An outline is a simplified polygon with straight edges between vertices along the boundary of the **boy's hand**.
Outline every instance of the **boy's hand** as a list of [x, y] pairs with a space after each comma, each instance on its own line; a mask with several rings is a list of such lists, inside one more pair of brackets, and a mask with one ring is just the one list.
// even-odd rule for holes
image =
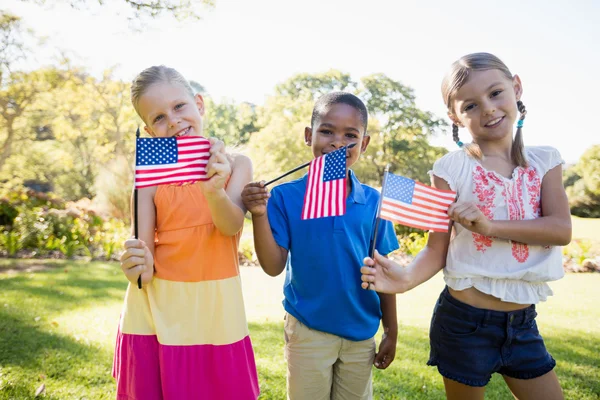
[[268, 189], [264, 186], [265, 182], [261, 181], [262, 182], [252, 182], [246, 185], [243, 190], [241, 195], [243, 203], [247, 210], [250, 211], [253, 216], [257, 217], [265, 215], [267, 208], [267, 200], [270, 196]]
[[386, 369], [393, 361], [395, 357], [396, 347], [397, 335], [389, 335], [388, 332], [384, 332], [382, 339], [379, 346], [379, 351], [376, 355], [374, 360], [374, 364], [376, 368], [381, 369]]
[[468, 230], [486, 236], [492, 236], [491, 229], [492, 231], [492, 223], [474, 203], [468, 202], [458, 202], [450, 205], [450, 206], [447, 212], [450, 218], [455, 222], [459, 223]]
[[142, 282], [142, 286], [148, 283], [152, 280], [154, 271], [154, 262], [152, 254], [144, 242], [138, 239], [127, 239], [124, 245], [125, 249], [120, 258], [122, 270], [129, 281], [133, 284], [137, 285], [137, 280], [141, 273]]
[[406, 275], [404, 268], [385, 257], [380, 255], [375, 249], [375, 259], [368, 257], [364, 258], [363, 263], [365, 264], [360, 271], [362, 275], [361, 278], [362, 282], [361, 287], [364, 289], [370, 289], [382, 293], [402, 293], [406, 291], [408, 277]]

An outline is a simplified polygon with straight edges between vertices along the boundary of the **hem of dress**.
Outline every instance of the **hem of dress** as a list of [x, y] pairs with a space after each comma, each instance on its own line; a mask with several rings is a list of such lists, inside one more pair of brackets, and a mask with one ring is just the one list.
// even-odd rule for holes
[[461, 377], [450, 372], [444, 368], [439, 365], [436, 361], [429, 360], [427, 363], [428, 366], [433, 366], [437, 367], [439, 373], [444, 377], [468, 386], [475, 387], [483, 387], [487, 385], [491, 379], [491, 377], [486, 380], [466, 379], [468, 378]]
[[517, 372], [505, 372], [502, 374], [515, 379], [527, 380], [537, 378], [546, 374], [554, 369], [556, 365], [556, 361], [551, 357], [551, 362], [539, 368], [532, 371], [522, 372], [521, 373]]
[[[475, 281], [471, 277], [461, 278], [445, 277], [444, 279], [447, 285], [454, 290], [459, 291], [465, 290], [472, 287], [483, 293], [493, 296], [504, 302], [508, 302], [525, 305], [536, 304], [540, 302], [546, 301], [548, 297], [554, 294], [551, 288], [544, 282], [545, 286], [534, 288], [532, 284], [528, 289], [529, 293], [534, 293], [533, 298], [530, 297], [524, 300], [514, 298], [509, 295], [505, 291], [501, 293], [485, 287], [479, 282]], [[461, 285], [457, 285], [458, 281], [466, 281], [466, 284]], [[486, 278], [492, 280], [494, 278]], [[520, 281], [526, 283], [528, 282]]]

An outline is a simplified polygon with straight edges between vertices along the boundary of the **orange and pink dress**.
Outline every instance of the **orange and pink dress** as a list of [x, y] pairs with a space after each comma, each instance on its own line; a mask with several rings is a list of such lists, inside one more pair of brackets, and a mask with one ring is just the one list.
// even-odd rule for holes
[[184, 399], [237, 400], [257, 400], [259, 388], [253, 350], [247, 326], [238, 262], [238, 246], [241, 232], [231, 237], [222, 235], [213, 224], [207, 202], [198, 183], [183, 186], [169, 185], [158, 186], [155, 196], [156, 214], [155, 274], [151, 283], [141, 290], [131, 283], [127, 290], [117, 336], [113, 365], [113, 374], [117, 382], [117, 400], [177, 400]]

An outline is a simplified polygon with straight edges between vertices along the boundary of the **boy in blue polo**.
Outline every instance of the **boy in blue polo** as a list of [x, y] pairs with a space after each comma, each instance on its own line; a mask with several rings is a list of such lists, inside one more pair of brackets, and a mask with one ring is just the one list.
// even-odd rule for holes
[[[397, 322], [395, 296], [360, 289], [361, 279], [360, 268], [373, 240], [379, 194], [375, 189], [360, 183], [353, 171], [347, 170], [346, 215], [308, 220], [301, 220], [307, 177], [277, 186], [269, 193], [262, 182], [249, 183], [243, 190], [242, 199], [247, 209], [252, 213], [255, 248], [261, 266], [268, 275], [276, 276], [286, 269], [283, 304], [286, 311], [284, 330], [286, 359], [288, 364], [287, 382], [288, 400], [351, 399], [372, 399], [372, 364], [381, 369], [387, 368], [394, 359], [397, 339]], [[367, 109], [362, 101], [351, 93], [335, 92], [319, 97], [314, 107], [310, 127], [305, 128], [305, 141], [311, 148], [315, 158], [351, 144], [357, 144], [347, 152], [347, 168], [353, 165], [368, 146], [370, 138], [366, 133], [368, 117]], [[388, 254], [399, 247], [391, 222], [381, 220], [376, 245], [380, 254]], [[385, 333], [377, 353], [374, 337], [381, 319]]]

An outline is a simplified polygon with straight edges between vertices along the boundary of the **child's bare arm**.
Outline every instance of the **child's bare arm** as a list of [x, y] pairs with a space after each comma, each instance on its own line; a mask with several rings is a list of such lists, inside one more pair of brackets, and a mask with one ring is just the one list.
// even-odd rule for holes
[[378, 293], [380, 300], [380, 306], [382, 314], [382, 324], [384, 332], [380, 343], [379, 348], [374, 360], [375, 367], [379, 369], [385, 369], [391, 364], [395, 357], [398, 332], [398, 328], [396, 302], [396, 294], [390, 294]]
[[488, 236], [498, 237], [528, 244], [539, 245], [561, 246], [570, 243], [572, 231], [570, 212], [568, 201], [562, 182], [562, 167], [558, 165], [549, 171], [542, 180], [541, 195], [542, 217], [529, 220], [488, 220], [475, 205], [466, 204], [453, 206], [448, 212], [454, 220], [470, 230]]
[[[154, 269], [154, 246], [156, 215], [154, 200], [154, 195], [156, 192], [156, 187], [149, 187], [147, 188], [138, 189], [138, 238], [128, 239], [124, 244], [125, 250], [121, 256], [121, 267], [128, 280], [135, 284], [141, 273], [143, 286], [152, 280]], [[134, 196], [132, 195], [131, 199], [132, 221], [132, 238], [134, 235]]]
[[245, 209], [241, 199], [241, 192], [244, 187], [252, 179], [252, 164], [249, 158], [242, 155], [228, 156], [225, 152], [221, 142], [215, 142], [211, 148], [212, 155], [207, 166], [207, 174], [212, 176], [208, 182], [203, 182], [203, 191], [207, 200], [213, 222], [222, 235], [233, 236], [243, 228]]
[[[445, 266], [452, 225], [447, 232], [430, 232], [426, 246], [418, 254], [408, 266], [404, 267], [376, 253], [375, 260], [368, 257], [364, 260], [365, 265], [361, 269], [363, 282], [361, 286], [365, 289], [372, 289], [384, 293], [403, 293], [415, 287], [428, 280], [441, 270]], [[448, 183], [444, 180], [434, 175], [432, 181], [433, 187], [445, 190], [450, 190]]]
[[267, 201], [270, 196], [268, 190], [264, 186], [264, 182], [252, 182], [247, 185], [242, 192], [242, 200], [246, 208], [251, 212], [253, 221], [253, 229], [255, 249], [260, 265], [267, 274], [271, 276], [278, 276], [283, 270], [287, 261], [288, 251], [277, 244], [274, 238], [268, 218], [267, 213]]

